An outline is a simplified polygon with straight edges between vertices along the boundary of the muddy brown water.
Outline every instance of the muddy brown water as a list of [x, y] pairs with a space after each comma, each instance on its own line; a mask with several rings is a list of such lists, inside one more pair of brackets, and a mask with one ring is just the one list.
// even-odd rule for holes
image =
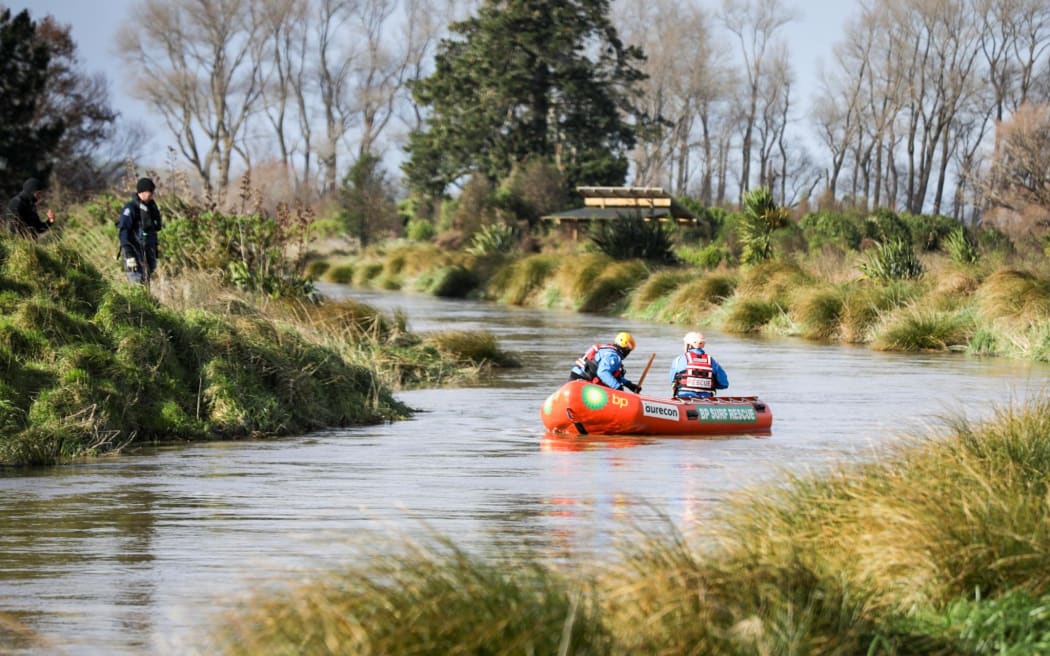
[[[573, 360], [589, 345], [625, 329], [634, 332], [639, 346], [626, 363], [636, 379], [650, 352], [658, 355], [644, 385], [648, 394], [668, 388], [667, 370], [685, 328], [593, 316], [324, 286], [330, 296], [348, 295], [388, 311], [404, 310], [414, 332], [452, 328], [493, 332], [504, 348], [521, 354], [525, 367], [500, 372], [472, 387], [404, 392], [397, 396], [420, 412], [409, 421], [270, 440], [181, 445], [144, 449], [92, 462], [0, 476], [0, 637], [0, 649], [26, 654], [190, 654], [211, 620], [259, 585], [296, 579], [361, 558], [369, 549], [396, 550], [405, 541], [449, 535], [459, 545], [494, 559], [525, 554], [554, 559], [610, 557], [640, 529], [674, 526], [687, 533], [737, 491], [850, 461], [876, 457], [876, 449], [906, 433], [935, 433], [943, 416], [990, 417], [997, 408], [1045, 394], [1048, 366], [949, 354], [880, 354], [864, 348], [819, 345], [796, 339], [745, 339], [707, 330], [709, 352], [728, 370], [731, 394], [760, 396], [774, 411], [772, 435], [715, 439], [594, 438], [586, 441], [546, 438], [538, 412], [545, 397], [563, 381]], [[19, 640], [2, 627], [17, 623], [27, 631]]]

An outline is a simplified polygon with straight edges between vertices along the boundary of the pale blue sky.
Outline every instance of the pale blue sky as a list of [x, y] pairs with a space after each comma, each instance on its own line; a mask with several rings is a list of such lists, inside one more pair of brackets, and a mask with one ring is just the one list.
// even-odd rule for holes
[[[123, 74], [123, 65], [118, 55], [119, 44], [114, 40], [117, 29], [132, 13], [139, 0], [17, 0], [6, 3], [15, 13], [27, 7], [35, 19], [50, 13], [62, 23], [71, 25], [73, 37], [77, 44], [82, 64], [88, 72], [103, 72], [109, 80], [114, 99], [113, 105], [126, 117], [144, 122], [148, 128], [155, 126], [153, 148], [162, 147], [171, 141], [163, 126], [150, 120], [148, 108], [141, 102], [130, 97], [125, 82], [130, 77]], [[857, 11], [859, 0], [787, 0], [786, 5], [794, 8], [800, 18], [787, 26], [784, 31], [794, 58], [793, 64], [797, 78], [796, 106], [807, 108], [817, 87], [818, 62], [829, 60], [832, 45], [840, 39], [845, 22]], [[703, 0], [704, 5], [713, 8], [720, 6], [719, 0]]]

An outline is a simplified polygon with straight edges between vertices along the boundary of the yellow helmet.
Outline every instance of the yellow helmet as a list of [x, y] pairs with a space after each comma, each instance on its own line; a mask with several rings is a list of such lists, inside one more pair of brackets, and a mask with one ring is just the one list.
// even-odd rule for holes
[[705, 344], [705, 339], [702, 333], [695, 331], [691, 331], [685, 335], [683, 341], [686, 349], [695, 348], [702, 348]]
[[633, 336], [628, 332], [619, 332], [614, 339], [614, 344], [624, 351], [628, 352], [633, 351], [636, 345], [636, 342]]

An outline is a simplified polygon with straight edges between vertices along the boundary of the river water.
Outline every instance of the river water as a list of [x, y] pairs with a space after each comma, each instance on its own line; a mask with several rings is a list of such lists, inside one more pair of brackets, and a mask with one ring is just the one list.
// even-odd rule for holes
[[594, 341], [609, 341], [618, 330], [633, 331], [639, 346], [627, 362], [629, 376], [637, 379], [650, 352], [657, 357], [644, 385], [648, 394], [669, 389], [667, 369], [686, 329], [612, 318], [325, 286], [323, 291], [333, 297], [348, 295], [387, 311], [404, 310], [414, 332], [448, 329], [487, 330], [524, 359], [524, 368], [502, 371], [473, 387], [403, 392], [397, 396], [420, 412], [409, 421], [279, 439], [146, 448], [96, 461], [17, 474], [0, 473], [0, 650], [26, 654], [192, 654], [213, 618], [259, 585], [296, 579], [355, 560], [366, 550], [398, 550], [404, 542], [447, 536], [465, 548], [496, 559], [527, 553], [557, 560], [609, 558], [640, 528], [672, 525], [686, 533], [736, 491], [800, 474], [817, 473], [838, 462], [876, 458], [875, 450], [903, 434], [935, 432], [944, 416], [985, 418], [1000, 408], [1046, 392], [1048, 366], [963, 356], [879, 354], [864, 348], [817, 345], [797, 339], [744, 339], [706, 330], [709, 352], [728, 370], [732, 395], [759, 395], [774, 411], [772, 435], [710, 439], [548, 439], [538, 414], [544, 398], [564, 381], [573, 360]]

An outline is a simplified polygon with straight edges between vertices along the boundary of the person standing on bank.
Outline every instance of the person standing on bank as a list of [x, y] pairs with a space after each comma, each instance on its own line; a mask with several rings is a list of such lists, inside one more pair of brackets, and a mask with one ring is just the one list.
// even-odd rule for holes
[[629, 332], [619, 332], [611, 344], [596, 344], [577, 360], [569, 376], [569, 380], [586, 380], [618, 390], [626, 389], [638, 393], [642, 388], [626, 378], [626, 371], [621, 361], [635, 349], [636, 341]]
[[46, 220], [42, 220], [37, 209], [37, 205], [45, 193], [43, 186], [37, 178], [29, 178], [24, 182], [22, 191], [11, 199], [8, 205], [11, 216], [10, 220], [13, 231], [24, 236], [35, 238], [40, 234], [47, 232], [53, 224], [55, 216], [51, 208], [46, 211]]
[[143, 177], [138, 180], [135, 195], [123, 208], [117, 224], [125, 271], [129, 281], [148, 284], [156, 269], [159, 243], [158, 233], [162, 228], [162, 222], [159, 210], [153, 198], [155, 186], [150, 178]]
[[728, 388], [729, 382], [725, 370], [711, 357], [704, 351], [705, 339], [702, 333], [693, 331], [686, 334], [683, 339], [685, 351], [671, 363], [670, 376], [674, 398], [706, 398], [714, 396], [715, 390]]

